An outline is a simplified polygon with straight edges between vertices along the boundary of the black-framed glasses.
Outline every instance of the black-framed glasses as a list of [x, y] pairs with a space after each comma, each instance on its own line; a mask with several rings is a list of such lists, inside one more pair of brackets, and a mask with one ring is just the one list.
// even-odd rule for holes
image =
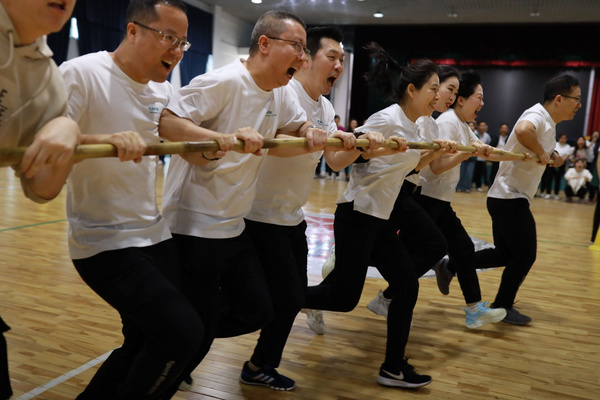
[[172, 48], [176, 47], [180, 48], [184, 52], [188, 50], [191, 46], [191, 43], [179, 38], [172, 34], [167, 33], [145, 25], [136, 21], [131, 21], [135, 24], [143, 28], [150, 30], [162, 36], [161, 40], [166, 43]]
[[573, 99], [577, 101], [577, 103], [582, 104], [581, 99], [581, 97], [577, 97], [566, 95], [560, 95], [563, 97], [569, 98]]
[[303, 52], [306, 56], [310, 56], [310, 50], [306, 47], [300, 42], [281, 38], [267, 36], [267, 38], [274, 40], [276, 40], [288, 42], [292, 44], [295, 50], [295, 51], [298, 55], [302, 55]]

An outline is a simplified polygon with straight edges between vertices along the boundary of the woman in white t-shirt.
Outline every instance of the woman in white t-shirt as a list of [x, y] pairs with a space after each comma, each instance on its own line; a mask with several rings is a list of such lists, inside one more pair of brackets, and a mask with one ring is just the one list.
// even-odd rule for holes
[[[431, 383], [431, 376], [417, 374], [405, 358], [405, 348], [408, 340], [413, 310], [418, 294], [418, 281], [408, 253], [389, 221], [394, 204], [406, 175], [417, 166], [420, 158], [420, 150], [397, 151], [389, 149], [379, 149], [372, 152], [375, 157], [367, 162], [353, 165], [347, 189], [339, 199], [334, 223], [336, 267], [320, 285], [308, 287], [305, 307], [309, 309], [348, 312], [355, 308], [361, 296], [368, 267], [373, 260], [387, 281], [399, 289], [389, 305], [388, 336], [385, 359], [376, 381], [382, 385], [394, 387], [419, 387]], [[419, 61], [402, 68], [377, 45], [373, 43], [369, 48], [378, 61], [366, 79], [393, 100], [394, 104], [372, 115], [362, 127], [356, 128], [357, 132], [379, 131], [387, 138], [399, 142], [401, 150], [406, 150], [406, 141], [414, 141], [419, 138], [416, 121], [419, 117], [430, 115], [438, 98], [439, 79], [437, 66], [428, 60]]]
[[[444, 274], [449, 277], [446, 285], [440, 285], [440, 291], [447, 295], [449, 291], [448, 286], [455, 271], [465, 300], [466, 326], [473, 329], [488, 323], [500, 322], [507, 315], [503, 308], [493, 309], [487, 307], [487, 303], [482, 301], [478, 278], [473, 262], [474, 244], [453, 209], [451, 204], [460, 175], [460, 163], [474, 154], [464, 152], [455, 154], [445, 154], [432, 162], [429, 169], [421, 173], [422, 192], [417, 201], [429, 214], [443, 233], [448, 243], [450, 261], [447, 267], [451, 273]], [[461, 145], [471, 145], [477, 148], [479, 154], [487, 158], [492, 147], [479, 141], [466, 122], [473, 121], [483, 106], [483, 91], [479, 75], [473, 71], [465, 71], [461, 76], [457, 99], [452, 108], [438, 117], [437, 122], [439, 129], [440, 139], [454, 140]]]
[[[554, 185], [554, 199], [558, 200], [559, 198], [560, 186], [562, 178], [564, 175], [566, 166], [564, 163], [559, 167], [555, 167], [548, 164], [541, 179], [541, 186], [540, 193], [547, 199], [551, 199], [552, 187]], [[567, 143], [567, 135], [562, 133], [559, 137], [555, 147], [555, 152], [566, 162], [573, 153], [574, 148]]]
[[564, 176], [567, 183], [565, 189], [566, 201], [571, 203], [573, 195], [579, 197], [580, 201], [583, 202], [589, 188], [589, 184], [592, 179], [592, 175], [590, 171], [586, 169], [586, 161], [582, 158], [576, 159], [574, 167], [568, 169]]

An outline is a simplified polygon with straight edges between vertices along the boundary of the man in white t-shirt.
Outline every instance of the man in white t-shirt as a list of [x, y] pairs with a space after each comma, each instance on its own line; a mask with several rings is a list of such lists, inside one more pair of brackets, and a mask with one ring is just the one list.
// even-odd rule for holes
[[520, 117], [506, 143], [505, 150], [520, 153], [533, 153], [541, 159], [538, 163], [530, 162], [506, 161], [501, 162], [497, 176], [488, 193], [487, 207], [493, 222], [493, 232], [495, 248], [482, 250], [475, 253], [475, 263], [476, 267], [505, 266], [499, 289], [492, 307], [501, 307], [507, 309], [507, 315], [503, 321], [515, 325], [524, 325], [530, 322], [531, 318], [519, 312], [513, 306], [519, 287], [525, 279], [536, 258], [537, 238], [535, 221], [530, 209], [530, 203], [535, 194], [548, 160], [554, 160], [554, 167], [560, 167], [565, 160], [555, 151], [556, 139], [556, 125], [562, 121], [571, 120], [581, 106], [581, 91], [578, 80], [571, 75], [563, 74], [550, 80], [545, 87], [543, 104], [537, 104], [525, 111]]
[[[20, 179], [24, 193], [30, 199], [39, 203], [49, 201], [59, 194], [71, 169], [71, 157], [79, 138], [79, 129], [76, 123], [63, 116], [66, 104], [66, 95], [63, 82], [46, 41], [46, 35], [60, 30], [69, 19], [75, 5], [75, 0], [68, 0], [57, 4], [42, 0], [0, 0], [0, 53], [2, 57], [0, 64], [0, 147], [29, 146], [21, 162], [12, 165]], [[10, 329], [0, 316], [0, 400], [5, 400], [12, 396], [8, 367], [6, 340], [2, 334]], [[3, 168], [10, 163], [0, 163]]]
[[[262, 267], [273, 302], [274, 320], [263, 328], [252, 356], [243, 369], [241, 379], [242, 383], [257, 384], [279, 389], [291, 390], [294, 386], [294, 380], [281, 375], [273, 382], [255, 382], [252, 372], [269, 367], [274, 369], [279, 367], [284, 347], [295, 318], [305, 301], [307, 282], [307, 261], [308, 247], [306, 239], [306, 224], [302, 207], [306, 202], [310, 193], [315, 168], [323, 152], [309, 152], [305, 149], [296, 150], [300, 155], [283, 159], [282, 155], [291, 155], [287, 148], [284, 154], [280, 149], [271, 149], [261, 169], [257, 185], [257, 193], [250, 212], [246, 218], [246, 228], [252, 239]], [[307, 30], [307, 46], [310, 51], [306, 64], [294, 76], [286, 88], [290, 96], [298, 99], [309, 120], [332, 137], [342, 138], [347, 148], [354, 149], [355, 138], [352, 133], [338, 131], [334, 119], [335, 112], [330, 102], [323, 96], [330, 94], [334, 84], [343, 72], [344, 53], [341, 45], [342, 35], [341, 30], [331, 27], [318, 27]], [[326, 150], [325, 158], [332, 165], [334, 153]]]
[[[188, 23], [185, 4], [179, 0], [132, 0], [127, 10], [125, 38], [113, 53], [101, 52], [85, 55], [64, 63], [60, 67], [68, 91], [67, 115], [78, 123], [82, 131], [82, 141], [109, 142], [117, 145], [121, 159], [136, 159], [136, 163], [124, 163], [111, 159], [89, 159], [76, 164], [68, 180], [67, 213], [69, 224], [69, 251], [76, 269], [86, 283], [101, 297], [119, 312], [123, 325], [124, 344], [108, 357], [78, 399], [165, 399], [164, 393], [172, 386], [200, 348], [203, 326], [199, 316], [179, 288], [179, 257], [167, 225], [158, 209], [155, 190], [157, 157], [140, 157], [146, 147], [145, 141], [157, 141], [160, 113], [167, 105], [173, 90], [167, 79], [189, 45], [186, 39]], [[126, 131], [117, 135], [106, 133]]]
[[[304, 22], [295, 15], [282, 12], [268, 12], [257, 21], [252, 34], [249, 59], [236, 61], [224, 67], [197, 77], [176, 93], [161, 117], [160, 132], [166, 139], [195, 141], [216, 140], [220, 145], [221, 151], [196, 155], [173, 156], [167, 176], [163, 199], [163, 212], [176, 241], [182, 257], [183, 289], [196, 308], [208, 330], [201, 347], [207, 353], [214, 337], [230, 337], [257, 330], [267, 325], [273, 319], [273, 309], [268, 289], [249, 235], [245, 230], [244, 218], [250, 211], [256, 192], [258, 174], [267, 152], [261, 150], [265, 138], [272, 138], [282, 134], [306, 137], [310, 151], [322, 149], [327, 139], [326, 132], [313, 127], [299, 104], [284, 87], [306, 61], [306, 34]], [[276, 370], [266, 367], [252, 375], [257, 378], [266, 374], [277, 379]], [[244, 149], [239, 152], [229, 151], [237, 140], [244, 141]], [[201, 355], [188, 369], [189, 374], [203, 360]]]

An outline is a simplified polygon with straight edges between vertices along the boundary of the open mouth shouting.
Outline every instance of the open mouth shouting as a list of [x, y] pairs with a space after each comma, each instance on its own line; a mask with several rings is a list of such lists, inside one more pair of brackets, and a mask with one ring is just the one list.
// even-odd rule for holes
[[53, 0], [48, 3], [48, 6], [61, 11], [65, 11], [66, 9], [66, 1], [57, 0]]
[[169, 71], [171, 70], [175, 62], [171, 60], [161, 60], [161, 62], [165, 68]]
[[289, 67], [286, 74], [288, 76], [290, 80], [292, 79], [293, 75], [297, 72], [298, 68], [293, 67]]
[[329, 77], [328, 77], [327, 81], [329, 86], [332, 87], [336, 81], [338, 79], [339, 75], [333, 75]]

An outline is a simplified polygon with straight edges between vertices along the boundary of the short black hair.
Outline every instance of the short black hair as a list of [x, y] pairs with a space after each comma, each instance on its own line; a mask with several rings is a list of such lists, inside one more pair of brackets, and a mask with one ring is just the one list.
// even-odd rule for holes
[[343, 33], [340, 28], [333, 26], [323, 26], [319, 27], [312, 27], [307, 30], [307, 47], [314, 58], [321, 46], [321, 39], [325, 38], [333, 40], [340, 43], [343, 41]]
[[249, 51], [250, 56], [253, 56], [258, 51], [258, 41], [260, 37], [264, 35], [267, 36], [277, 37], [287, 29], [283, 21], [290, 20], [297, 22], [306, 30], [306, 26], [303, 20], [299, 17], [293, 14], [281, 11], [269, 11], [262, 15], [257, 21], [253, 29], [251, 36], [251, 43]]
[[185, 13], [187, 13], [187, 8], [185, 4], [182, 0], [131, 0], [127, 9], [125, 22], [128, 23], [136, 21], [144, 23], [148, 23], [158, 20], [158, 15], [156, 9], [156, 5], [162, 4], [179, 9]]
[[552, 100], [558, 95], [568, 95], [573, 89], [573, 87], [579, 87], [579, 82], [577, 78], [569, 74], [565, 73], [555, 77], [546, 83], [544, 91], [544, 103], [548, 102]]

